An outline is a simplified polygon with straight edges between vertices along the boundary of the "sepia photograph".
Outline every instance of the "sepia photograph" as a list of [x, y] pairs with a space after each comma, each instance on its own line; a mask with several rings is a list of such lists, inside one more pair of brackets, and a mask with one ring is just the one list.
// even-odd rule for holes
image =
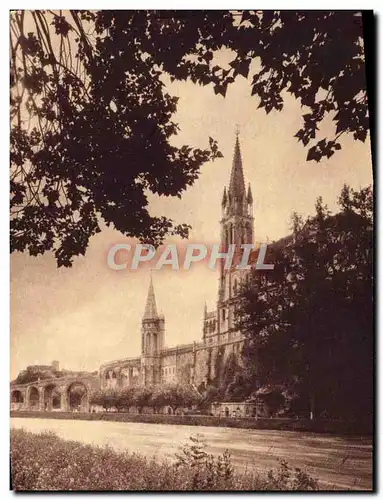
[[375, 95], [375, 15], [371, 10], [9, 10], [10, 128], [10, 337], [9, 421], [10, 429], [10, 490], [17, 492], [131, 492], [264, 492], [374, 492], [377, 485], [374, 470], [375, 367], [374, 253]]

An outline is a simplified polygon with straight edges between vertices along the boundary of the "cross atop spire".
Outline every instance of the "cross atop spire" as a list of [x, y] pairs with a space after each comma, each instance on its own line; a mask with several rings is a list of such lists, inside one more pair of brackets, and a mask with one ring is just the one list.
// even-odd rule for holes
[[157, 319], [158, 317], [157, 309], [152, 278], [152, 275], [150, 275], [150, 282], [149, 287], [146, 304], [143, 320], [152, 319]]
[[240, 147], [238, 132], [237, 129], [236, 141], [235, 145], [233, 162], [230, 181], [229, 190], [229, 194], [233, 200], [233, 198], [242, 198], [245, 194], [245, 186]]

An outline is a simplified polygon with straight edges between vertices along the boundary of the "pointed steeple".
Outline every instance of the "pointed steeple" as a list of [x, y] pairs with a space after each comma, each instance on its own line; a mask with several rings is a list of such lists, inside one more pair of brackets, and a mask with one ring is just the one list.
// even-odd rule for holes
[[225, 185], [222, 199], [222, 207], [226, 207], [227, 201], [227, 196], [226, 187]]
[[241, 155], [240, 148], [238, 132], [237, 132], [235, 148], [232, 168], [230, 181], [229, 192], [232, 198], [239, 198], [245, 196], [245, 186]]
[[145, 310], [143, 318], [143, 320], [152, 319], [157, 319], [158, 317], [157, 309], [152, 278], [152, 276], [150, 276], [150, 281], [148, 293]]
[[247, 198], [247, 202], [248, 204], [252, 204], [253, 202], [253, 198], [250, 184], [249, 182], [248, 189]]

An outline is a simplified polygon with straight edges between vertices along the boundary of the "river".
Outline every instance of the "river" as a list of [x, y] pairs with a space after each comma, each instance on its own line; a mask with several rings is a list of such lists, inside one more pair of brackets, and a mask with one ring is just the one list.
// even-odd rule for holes
[[368, 437], [346, 437], [300, 432], [242, 429], [213, 427], [135, 423], [104, 421], [58, 420], [52, 419], [11, 418], [11, 428], [22, 428], [36, 433], [48, 430], [54, 432], [64, 439], [102, 446], [108, 445], [116, 449], [172, 459], [181, 446], [188, 441], [190, 435], [201, 434], [208, 445], [207, 451], [218, 455], [226, 449], [230, 451], [235, 466], [239, 468], [249, 468], [266, 469], [278, 466], [278, 458], [287, 460], [291, 466], [304, 468], [313, 476], [319, 479], [321, 488], [335, 487], [337, 489], [372, 489], [372, 440]]

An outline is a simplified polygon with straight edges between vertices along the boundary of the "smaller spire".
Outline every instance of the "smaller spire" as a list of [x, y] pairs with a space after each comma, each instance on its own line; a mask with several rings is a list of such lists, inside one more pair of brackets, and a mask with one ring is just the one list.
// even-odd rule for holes
[[226, 207], [227, 201], [227, 196], [226, 187], [225, 185], [222, 199], [222, 207]]
[[158, 317], [157, 309], [152, 278], [152, 273], [150, 276], [150, 281], [148, 293], [145, 310], [143, 318], [144, 320], [149, 319], [157, 319]]
[[250, 183], [249, 183], [248, 187], [247, 200], [248, 204], [253, 204], [253, 199]]
[[245, 186], [243, 170], [242, 165], [242, 161], [240, 148], [239, 137], [240, 136], [236, 135], [236, 139], [234, 151], [234, 155], [231, 173], [229, 189], [229, 194], [234, 198], [244, 198], [245, 192]]
[[205, 300], [204, 309], [204, 316], [206, 319], [207, 313], [207, 304]]

